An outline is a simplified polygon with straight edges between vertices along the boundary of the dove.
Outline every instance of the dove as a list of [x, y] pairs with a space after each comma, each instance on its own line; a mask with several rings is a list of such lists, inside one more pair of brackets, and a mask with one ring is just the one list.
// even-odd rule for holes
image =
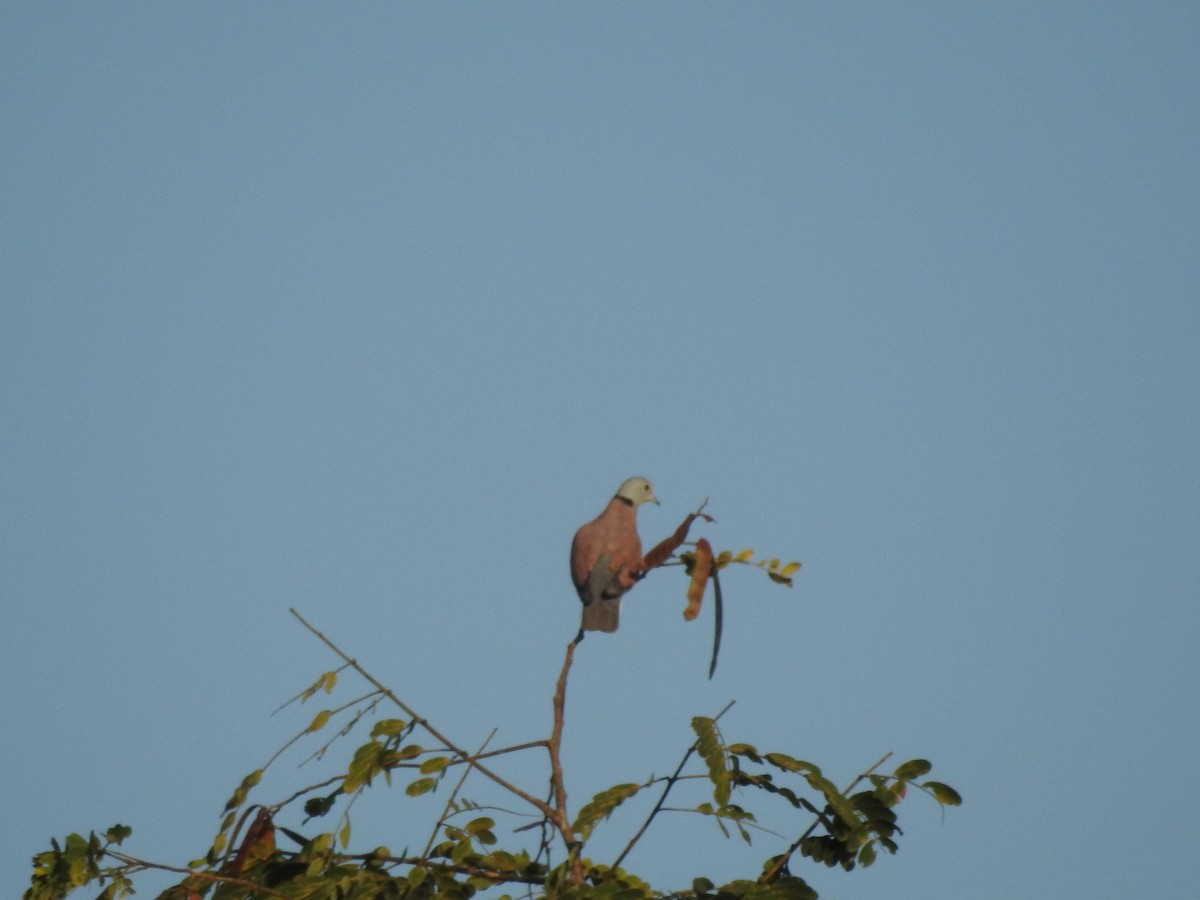
[[632, 477], [623, 482], [604, 510], [595, 519], [579, 528], [572, 543], [570, 562], [572, 580], [583, 605], [581, 628], [575, 642], [581, 641], [586, 630], [613, 632], [617, 631], [621, 598], [644, 574], [644, 565], [640, 541], [636, 526], [637, 507], [646, 502], [659, 503], [648, 480], [642, 477]]

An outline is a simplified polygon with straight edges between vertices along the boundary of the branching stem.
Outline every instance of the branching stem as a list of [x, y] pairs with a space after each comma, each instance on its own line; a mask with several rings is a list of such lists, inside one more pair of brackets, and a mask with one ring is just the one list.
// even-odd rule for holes
[[558, 821], [556, 810], [544, 801], [520, 789], [480, 763], [438, 731], [430, 722], [419, 715], [391, 691], [340, 649], [337, 645], [303, 618], [295, 609], [291, 607], [290, 612], [300, 623], [399, 708], [415, 723], [419, 725], [453, 752], [467, 762], [492, 781], [533, 806], [553, 821]]
[[228, 884], [251, 889], [254, 896], [264, 895], [288, 900], [288, 895], [271, 889], [254, 882], [240, 878], [145, 861], [107, 848], [104, 853], [127, 866], [132, 866], [142, 869], [153, 869], [171, 872], [213, 882]]
[[[673, 774], [667, 778], [663, 791], [654, 807], [646, 819], [613, 863], [612, 868], [618, 868], [623, 860], [646, 831], [654, 818], [662, 809], [669, 793], [674, 786], [682, 777], [682, 771], [691, 757], [698, 747], [698, 741], [693, 743], [686, 752]], [[714, 717], [714, 721], [718, 720], [737, 702], [732, 700]]]
[[[462, 774], [452, 791], [432, 831], [420, 858], [422, 864], [426, 863], [439, 831], [450, 816], [457, 797], [471, 771], [469, 767]], [[484, 749], [497, 732], [494, 728], [483, 742], [473, 758], [477, 760]]]
[[[768, 884], [776, 878], [790, 859], [799, 848], [804, 839], [811, 835], [818, 825], [822, 823], [822, 815], [818, 814], [817, 818], [795, 842], [790, 846], [786, 852], [778, 857], [772, 867], [766, 870], [758, 879], [759, 884]], [[848, 793], [864, 779], [871, 775], [874, 771], [891, 757], [893, 752], [889, 751], [865, 771], [857, 776], [844, 790], [843, 794]]]

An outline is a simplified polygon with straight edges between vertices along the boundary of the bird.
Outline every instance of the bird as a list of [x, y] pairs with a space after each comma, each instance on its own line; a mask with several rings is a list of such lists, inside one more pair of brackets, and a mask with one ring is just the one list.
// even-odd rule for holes
[[636, 514], [639, 506], [648, 501], [660, 506], [649, 480], [636, 475], [624, 481], [600, 515], [577, 530], [572, 544], [570, 562], [572, 580], [583, 606], [581, 627], [574, 643], [581, 641], [585, 631], [596, 630], [610, 633], [617, 631], [621, 598], [644, 574], [642, 550], [636, 526]]

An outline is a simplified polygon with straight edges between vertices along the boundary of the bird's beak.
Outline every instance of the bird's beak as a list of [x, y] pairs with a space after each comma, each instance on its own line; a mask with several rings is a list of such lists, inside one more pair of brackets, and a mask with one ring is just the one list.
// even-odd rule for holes
[[657, 497], [652, 494], [649, 498], [648, 497], [649, 502], [653, 502], [656, 506], [657, 505], [661, 506], [661, 504]]

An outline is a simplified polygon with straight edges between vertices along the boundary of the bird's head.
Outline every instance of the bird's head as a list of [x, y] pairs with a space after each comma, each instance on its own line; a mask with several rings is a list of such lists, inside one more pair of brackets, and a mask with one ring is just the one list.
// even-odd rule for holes
[[628, 501], [635, 508], [646, 502], [651, 502], [659, 506], [660, 504], [649, 481], [645, 477], [636, 476], [627, 479], [620, 487], [615, 496]]

